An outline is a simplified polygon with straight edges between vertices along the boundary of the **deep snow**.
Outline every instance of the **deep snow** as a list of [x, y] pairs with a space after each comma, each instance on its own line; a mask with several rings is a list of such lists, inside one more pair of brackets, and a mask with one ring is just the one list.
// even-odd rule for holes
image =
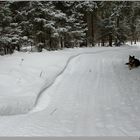
[[[50, 52], [45, 51], [41, 53], [16, 53], [10, 56], [0, 56], [0, 66], [1, 64], [0, 75], [1, 79], [0, 84], [0, 114], [5, 116], [0, 116], [0, 136], [40, 136], [70, 136], [74, 135], [87, 136], [93, 135], [94, 136], [119, 136], [126, 135], [130, 136], [135, 135], [140, 135], [140, 112], [139, 108], [140, 104], [140, 89], [139, 85], [140, 81], [140, 68], [129, 70], [125, 64], [128, 59], [129, 54], [134, 55], [138, 58], [140, 58], [140, 49], [136, 46], [126, 46], [122, 47], [106, 47], [84, 48], [65, 49], [65, 50]], [[18, 114], [16, 115], [7, 116], [10, 114]]]

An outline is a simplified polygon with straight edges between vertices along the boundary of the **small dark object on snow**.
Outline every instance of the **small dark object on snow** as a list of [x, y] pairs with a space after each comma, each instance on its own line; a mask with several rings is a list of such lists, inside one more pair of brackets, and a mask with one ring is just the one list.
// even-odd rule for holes
[[140, 66], [140, 60], [136, 59], [135, 56], [133, 56], [129, 55], [129, 62], [125, 64], [128, 65], [128, 66], [131, 71], [132, 68], [136, 68], [136, 67]]

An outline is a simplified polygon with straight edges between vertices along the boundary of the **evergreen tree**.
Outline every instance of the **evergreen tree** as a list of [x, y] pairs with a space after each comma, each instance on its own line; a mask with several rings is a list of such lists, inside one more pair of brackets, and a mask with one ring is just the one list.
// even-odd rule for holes
[[1, 1], [0, 4], [0, 51], [4, 53], [4, 54], [11, 53], [15, 50], [20, 51], [21, 47], [29, 45], [32, 46], [36, 46], [37, 50], [41, 52], [43, 47], [48, 50], [52, 50], [61, 49], [65, 47], [71, 47], [94, 46], [98, 43], [103, 46], [107, 45], [110, 46], [114, 45], [118, 46], [122, 44], [126, 41], [130, 41], [136, 43], [139, 38], [140, 32], [140, 2], [118, 1], [115, 2], [111, 1], [48, 1]]

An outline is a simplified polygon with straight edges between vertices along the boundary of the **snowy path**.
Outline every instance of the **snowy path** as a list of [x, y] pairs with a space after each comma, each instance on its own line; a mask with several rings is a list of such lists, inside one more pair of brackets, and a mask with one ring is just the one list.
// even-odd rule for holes
[[45, 109], [41, 111], [27, 114], [26, 115], [8, 116], [0, 116], [0, 136], [6, 135], [6, 136], [10, 135], [30, 136], [34, 135], [49, 136], [70, 136], [74, 135], [87, 136], [93, 135], [94, 136], [119, 136], [126, 135], [130, 136], [135, 135], [140, 135], [140, 112], [139, 108], [140, 104], [140, 89], [139, 85], [140, 81], [139, 72], [140, 74], [140, 68], [131, 70], [131, 72], [124, 64], [128, 55], [133, 53], [139, 56], [139, 50], [134, 49], [128, 50], [128, 48], [121, 48], [107, 51], [102, 51], [97, 53], [80, 55], [77, 57], [71, 60], [65, 69], [55, 81], [42, 95], [47, 95], [50, 99], [50, 101]]

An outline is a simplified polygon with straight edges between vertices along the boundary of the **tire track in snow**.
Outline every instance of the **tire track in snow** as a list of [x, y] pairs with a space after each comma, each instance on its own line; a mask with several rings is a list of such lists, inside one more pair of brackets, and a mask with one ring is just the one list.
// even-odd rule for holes
[[[45, 109], [48, 105], [50, 101], [50, 99], [49, 95], [48, 95], [44, 93], [47, 89], [51, 87], [59, 77], [60, 76], [62, 75], [71, 61], [79, 56], [83, 55], [94, 54], [107, 52], [112, 51], [114, 52], [115, 50], [115, 52], [119, 50], [110, 49], [112, 50], [106, 50], [91, 52], [82, 52], [72, 56], [70, 56], [66, 62], [66, 63], [62, 70], [57, 74], [55, 78], [50, 81], [48, 81], [49, 83], [47, 84], [46, 82], [46, 87], [45, 85], [38, 94], [36, 98], [36, 100], [33, 108], [28, 112], [26, 113], [32, 113], [41, 111]], [[126, 50], [129, 48], [124, 48], [126, 49], [122, 49], [122, 50]]]

